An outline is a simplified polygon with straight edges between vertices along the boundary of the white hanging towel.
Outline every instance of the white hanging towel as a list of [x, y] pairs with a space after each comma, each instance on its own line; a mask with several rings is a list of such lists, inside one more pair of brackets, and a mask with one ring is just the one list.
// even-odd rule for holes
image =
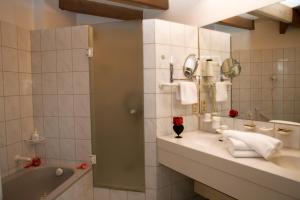
[[229, 85], [225, 82], [216, 82], [216, 102], [223, 102], [227, 101], [228, 97], [227, 90], [227, 85]]
[[197, 87], [195, 83], [193, 82], [179, 82], [179, 87], [176, 92], [176, 99], [181, 101], [181, 104], [184, 105], [189, 105], [198, 103], [198, 96]]

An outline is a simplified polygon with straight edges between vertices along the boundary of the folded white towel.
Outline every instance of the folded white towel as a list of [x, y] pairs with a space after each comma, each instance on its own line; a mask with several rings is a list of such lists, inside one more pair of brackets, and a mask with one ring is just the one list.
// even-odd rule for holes
[[239, 140], [232, 138], [227, 138], [226, 141], [228, 144], [228, 148], [231, 148], [233, 152], [234, 151], [253, 151], [246, 143], [240, 140]]
[[227, 87], [228, 83], [224, 82], [216, 82], [216, 92], [215, 96], [216, 98], [216, 102], [222, 102], [227, 101], [228, 97], [227, 91]]
[[177, 100], [180, 100], [182, 105], [188, 105], [198, 103], [198, 94], [196, 84], [193, 82], [180, 82], [179, 85], [179, 87], [176, 92], [176, 96]]
[[260, 155], [256, 152], [252, 150], [244, 151], [233, 150], [232, 148], [228, 148], [229, 153], [234, 157], [239, 158], [252, 158], [263, 157]]
[[275, 138], [268, 136], [262, 134], [249, 132], [245, 132], [233, 130], [224, 130], [223, 134], [225, 138], [233, 138], [241, 141], [248, 145], [250, 148], [266, 159], [268, 159], [281, 148], [282, 148], [283, 145], [281, 141]]

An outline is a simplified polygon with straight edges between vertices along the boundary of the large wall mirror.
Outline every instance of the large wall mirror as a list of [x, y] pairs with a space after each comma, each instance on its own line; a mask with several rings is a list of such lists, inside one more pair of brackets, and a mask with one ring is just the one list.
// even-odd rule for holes
[[[232, 86], [228, 88], [229, 97], [227, 102], [219, 103], [212, 107], [224, 116], [228, 116], [229, 109], [236, 109], [239, 113], [238, 118], [247, 119], [252, 119], [260, 121], [280, 120], [300, 122], [300, 20], [300, 8], [293, 5], [287, 5], [282, 2], [277, 4], [235, 17], [204, 27], [200, 28], [200, 31], [211, 30], [230, 35], [230, 57], [237, 60], [240, 64], [241, 68], [240, 74], [232, 79]], [[219, 57], [220, 64], [225, 58]], [[200, 48], [204, 45], [200, 38]], [[208, 53], [202, 50], [202, 56]], [[208, 91], [205, 95], [209, 96]], [[224, 52], [225, 56], [228, 53]]]

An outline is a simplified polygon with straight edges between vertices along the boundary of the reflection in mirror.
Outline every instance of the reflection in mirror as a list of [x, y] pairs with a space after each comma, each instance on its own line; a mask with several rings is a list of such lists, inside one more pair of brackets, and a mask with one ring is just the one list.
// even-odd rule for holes
[[190, 54], [186, 59], [183, 66], [183, 74], [186, 76], [184, 77], [191, 79], [198, 67], [198, 59], [196, 55], [194, 54]]
[[[222, 34], [217, 37], [212, 36], [215, 32], [231, 34], [231, 43], [230, 45], [232, 58], [238, 62], [242, 68], [239, 76], [235, 77], [232, 81], [231, 96], [230, 102], [219, 103], [218, 108], [218, 112], [227, 117], [228, 113], [231, 108], [239, 112], [239, 118], [256, 120], [261, 121], [280, 120], [300, 122], [300, 25], [293, 22], [289, 23], [288, 27], [283, 27], [283, 22], [278, 16], [266, 15], [264, 9], [252, 12], [250, 14], [239, 16], [211, 25], [201, 28], [207, 30], [210, 34], [210, 45], [217, 43], [222, 44]], [[223, 64], [221, 70], [224, 75], [231, 74], [229, 68], [225, 65], [233, 61], [222, 59]], [[299, 16], [300, 8], [293, 8], [293, 12]], [[200, 47], [206, 44], [205, 41], [200, 38]], [[207, 52], [201, 51], [200, 57]], [[237, 73], [241, 68], [237, 67]], [[274, 15], [281, 14], [275, 12]], [[243, 18], [243, 20], [238, 20], [238, 18]]]
[[227, 59], [223, 61], [221, 68], [221, 71], [224, 76], [231, 79], [239, 75], [241, 71], [241, 67], [240, 63], [236, 60], [232, 58], [227, 58]]

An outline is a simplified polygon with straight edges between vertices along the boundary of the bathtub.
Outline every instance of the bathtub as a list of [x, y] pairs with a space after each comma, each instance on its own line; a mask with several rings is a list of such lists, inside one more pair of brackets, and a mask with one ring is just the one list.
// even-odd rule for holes
[[59, 167], [49, 166], [42, 167], [22, 170], [22, 171], [4, 178], [2, 183], [3, 195], [3, 200], [42, 200], [40, 199], [51, 200], [56, 199], [75, 183], [91, 169], [79, 170], [68, 167], [61, 167], [64, 172], [61, 176], [56, 176], [56, 169]]

